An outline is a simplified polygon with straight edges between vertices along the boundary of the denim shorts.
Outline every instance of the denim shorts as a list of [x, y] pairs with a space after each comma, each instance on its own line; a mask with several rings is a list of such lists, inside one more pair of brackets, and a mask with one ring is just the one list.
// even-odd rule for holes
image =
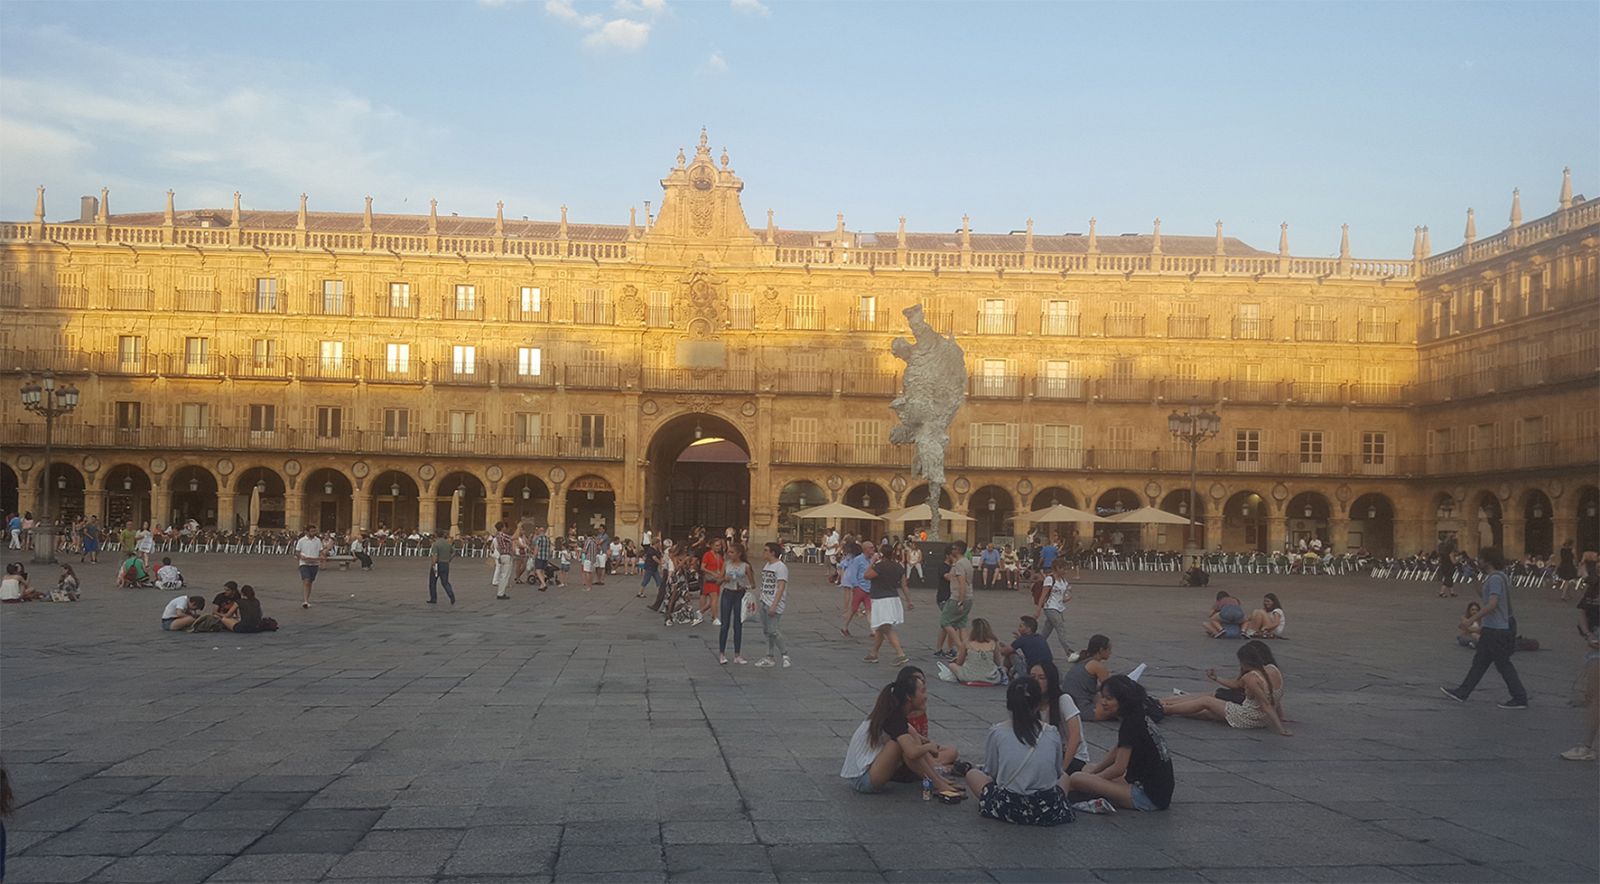
[[172, 626], [176, 618], [171, 619], [163, 619], [161, 622], [161, 627], [163, 631], [171, 631], [173, 627]]
[[870, 768], [849, 782], [853, 790], [859, 793], [870, 794], [881, 791], [881, 787], [875, 786], [872, 781]]
[[1130, 797], [1134, 809], [1141, 812], [1154, 812], [1160, 810], [1146, 794], [1143, 789], [1139, 784], [1130, 784]]
[[299, 566], [299, 571], [302, 581], [314, 581], [318, 574], [319, 566], [303, 564]]

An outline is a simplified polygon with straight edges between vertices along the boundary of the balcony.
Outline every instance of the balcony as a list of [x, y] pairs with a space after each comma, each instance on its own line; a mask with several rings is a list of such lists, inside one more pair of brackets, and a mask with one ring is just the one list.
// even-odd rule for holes
[[968, 446], [957, 451], [957, 462], [967, 467], [976, 468], [1015, 469], [1023, 466], [1023, 451], [1015, 447], [1003, 446]]
[[815, 443], [811, 442], [785, 443], [773, 443], [773, 462], [781, 464], [812, 465], [831, 465], [836, 463], [836, 443]]
[[163, 374], [172, 377], [197, 378], [220, 378], [226, 373], [227, 363], [226, 357], [210, 354], [195, 355], [171, 354], [164, 359], [165, 367]]
[[376, 384], [423, 384], [427, 378], [426, 365], [421, 362], [408, 359], [391, 361], [385, 360], [370, 359], [365, 361], [362, 376], [366, 382]]
[[615, 365], [578, 363], [565, 366], [563, 372], [563, 384], [566, 388], [613, 390], [620, 389], [620, 368]]
[[287, 294], [276, 290], [271, 291], [245, 290], [239, 297], [239, 312], [250, 314], [284, 314], [286, 310]]
[[819, 308], [801, 308], [791, 307], [784, 310], [784, 327], [788, 330], [822, 330], [824, 326], [824, 311]]
[[1167, 320], [1167, 337], [1177, 339], [1203, 339], [1209, 337], [1209, 317], [1203, 316], [1188, 316], [1169, 316]]
[[608, 326], [614, 324], [614, 312], [611, 304], [597, 301], [585, 301], [572, 304], [572, 323], [583, 325], [601, 325]]
[[300, 359], [297, 374], [302, 380], [339, 382], [354, 382], [356, 378], [356, 360], [339, 357], [308, 357]]
[[1145, 378], [1113, 378], [1099, 380], [1097, 386], [1097, 398], [1103, 401], [1112, 401], [1129, 402], [1150, 401], [1154, 399], [1153, 381]]
[[539, 323], [551, 321], [551, 311], [548, 305], [541, 299], [537, 301], [531, 300], [525, 301], [520, 297], [512, 297], [507, 304], [506, 318], [510, 321]]
[[816, 443], [806, 442], [802, 443], [775, 443], [773, 447], [773, 459], [775, 463], [803, 465], [849, 465], [906, 467], [910, 464], [911, 446], [881, 445], [856, 445], [848, 443], [828, 442]]
[[449, 320], [461, 320], [482, 321], [485, 317], [484, 302], [475, 298], [467, 299], [448, 297], [443, 301], [442, 310], [442, 318]]
[[1363, 343], [1395, 343], [1399, 341], [1399, 322], [1378, 322], [1366, 321], [1357, 324], [1357, 341]]
[[1085, 465], [1085, 451], [1081, 448], [1035, 448], [1028, 452], [1032, 468], [1051, 470], [1082, 470]]
[[213, 314], [218, 312], [220, 308], [220, 293], [214, 290], [198, 289], [180, 289], [175, 290], [174, 307], [175, 311]]
[[832, 373], [818, 371], [788, 371], [777, 375], [774, 379], [773, 386], [776, 391], [786, 393], [830, 395], [834, 390]]
[[847, 396], [859, 396], [892, 398], [900, 393], [900, 375], [894, 372], [853, 371], [845, 370], [840, 373], [839, 381], [841, 394]]
[[277, 355], [258, 356], [257, 355], [233, 357], [229, 374], [236, 379], [287, 380], [290, 374], [290, 363], [288, 359]]
[[572, 458], [596, 460], [621, 460], [624, 453], [623, 439], [618, 438], [608, 438], [597, 441], [593, 440], [586, 442], [581, 438], [568, 438], [561, 441], [558, 436], [559, 445], [562, 456]]
[[1146, 471], [1155, 468], [1155, 463], [1158, 453], [1153, 451], [1143, 451], [1100, 449], [1091, 448], [1086, 452], [1085, 469], [1128, 471]]
[[1088, 382], [1081, 378], [1057, 377], [1037, 377], [1033, 379], [1034, 397], [1038, 399], [1065, 401], [1083, 401], [1086, 397]]
[[15, 309], [22, 307], [22, 289], [19, 283], [13, 282], [0, 283], [0, 308]]
[[754, 307], [731, 307], [728, 312], [728, 322], [729, 328], [737, 330], [749, 330], [754, 328]]
[[396, 298], [391, 295], [378, 298], [375, 305], [374, 313], [375, 317], [384, 318], [415, 319], [419, 316], [418, 302], [411, 298]]
[[1145, 317], [1129, 315], [1107, 315], [1104, 321], [1104, 334], [1108, 337], [1143, 337], [1145, 333]]
[[652, 304], [647, 307], [646, 314], [646, 326], [653, 328], [668, 328], [673, 326], [673, 311], [670, 304]]
[[977, 399], [1018, 399], [1022, 397], [1024, 386], [1024, 380], [1021, 376], [1001, 375], [976, 375], [969, 378], [969, 397]]
[[1337, 320], [1323, 319], [1302, 319], [1296, 321], [1294, 330], [1295, 340], [1301, 342], [1332, 342], [1337, 340]]
[[1342, 402], [1341, 385], [1336, 383], [1326, 382], [1306, 382], [1296, 381], [1291, 384], [1289, 398], [1289, 402], [1304, 404], [1334, 404]]
[[106, 308], [114, 310], [141, 311], [150, 311], [152, 304], [152, 291], [144, 288], [112, 288], [107, 291]]
[[728, 369], [701, 370], [670, 368], [646, 368], [643, 373], [643, 389], [652, 391], [749, 393], [754, 391], [754, 372], [748, 370]]
[[897, 332], [906, 328], [904, 318], [892, 311], [877, 309], [869, 311], [859, 308], [850, 312], [849, 328], [853, 331], [892, 332]]
[[1081, 318], [1079, 314], [1046, 314], [1041, 315], [1040, 326], [1040, 334], [1048, 336], [1080, 336]]
[[1168, 401], [1179, 402], [1212, 402], [1217, 401], [1216, 383], [1210, 380], [1190, 379], [1165, 379], [1160, 382], [1160, 397]]
[[540, 366], [540, 370], [536, 373], [524, 373], [519, 365], [507, 363], [501, 365], [499, 371], [499, 383], [501, 387], [524, 388], [549, 388], [554, 386], [557, 372], [549, 366]]
[[1359, 383], [1350, 385], [1351, 404], [1358, 405], [1393, 405], [1404, 404], [1410, 399], [1409, 388], [1404, 385]]
[[26, 373], [50, 371], [61, 375], [88, 374], [94, 361], [91, 355], [80, 350], [58, 349], [16, 349], [0, 350], [0, 370], [13, 370]]
[[975, 333], [981, 335], [1016, 335], [1016, 313], [999, 313], [984, 311], [977, 313]]
[[150, 365], [143, 350], [132, 353], [97, 353], [94, 361], [96, 373], [106, 376], [142, 376], [150, 372]]
[[560, 456], [560, 438], [553, 436], [511, 436], [502, 438], [494, 450], [515, 456], [530, 458], [555, 458]]
[[342, 293], [314, 292], [306, 296], [306, 315], [338, 317], [347, 317], [353, 314], [353, 299]]
[[40, 293], [41, 297], [38, 306], [45, 309], [86, 309], [88, 305], [87, 290], [80, 286], [47, 286]]
[[1273, 340], [1273, 320], [1269, 318], [1247, 317], [1235, 317], [1232, 321], [1232, 338], [1238, 340]]
[[476, 360], [470, 361], [438, 362], [433, 365], [433, 379], [435, 384], [445, 385], [486, 386], [489, 382], [490, 366]]

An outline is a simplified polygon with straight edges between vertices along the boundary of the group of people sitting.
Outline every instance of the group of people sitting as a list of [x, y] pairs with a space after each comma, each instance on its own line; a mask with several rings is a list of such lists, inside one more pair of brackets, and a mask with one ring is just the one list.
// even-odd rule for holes
[[212, 612], [206, 613], [206, 599], [199, 595], [180, 595], [168, 602], [161, 615], [161, 627], [163, 631], [248, 633], [274, 631], [278, 630], [278, 623], [272, 618], [263, 616], [261, 605], [251, 585], [241, 585], [229, 580], [212, 601]]
[[176, 590], [185, 587], [184, 579], [180, 571], [173, 563], [171, 557], [162, 557], [162, 563], [152, 576], [139, 552], [135, 550], [128, 550], [119, 568], [116, 583], [116, 588], [153, 588], [167, 590]]
[[1219, 591], [1204, 627], [1207, 634], [1214, 638], [1285, 639], [1286, 613], [1276, 593], [1265, 593], [1261, 607], [1245, 615], [1242, 602], [1227, 591]]
[[77, 602], [80, 596], [78, 579], [71, 565], [63, 565], [56, 588], [48, 593], [33, 587], [24, 564], [20, 562], [7, 563], [4, 579], [0, 581], [0, 603], [13, 604], [34, 601]]

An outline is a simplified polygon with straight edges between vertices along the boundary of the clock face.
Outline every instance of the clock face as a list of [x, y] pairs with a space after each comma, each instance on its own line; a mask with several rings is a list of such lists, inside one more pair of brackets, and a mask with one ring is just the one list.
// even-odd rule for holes
[[709, 191], [712, 186], [712, 182], [709, 177], [701, 176], [696, 176], [692, 182], [695, 189], [701, 191]]

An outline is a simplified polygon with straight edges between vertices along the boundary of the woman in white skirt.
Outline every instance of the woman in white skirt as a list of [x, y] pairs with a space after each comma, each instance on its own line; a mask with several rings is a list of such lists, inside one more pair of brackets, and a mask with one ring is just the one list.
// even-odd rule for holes
[[150, 523], [146, 521], [136, 536], [136, 550], [139, 554], [144, 564], [148, 567], [152, 556], [155, 550], [154, 535], [150, 527]]
[[906, 571], [899, 563], [899, 550], [890, 545], [867, 567], [866, 576], [870, 582], [871, 609], [869, 616], [874, 638], [872, 648], [864, 660], [876, 664], [881, 646], [886, 639], [897, 655], [894, 663], [899, 667], [909, 662], [895, 631], [895, 626], [904, 622], [905, 612], [912, 609], [906, 586]]

